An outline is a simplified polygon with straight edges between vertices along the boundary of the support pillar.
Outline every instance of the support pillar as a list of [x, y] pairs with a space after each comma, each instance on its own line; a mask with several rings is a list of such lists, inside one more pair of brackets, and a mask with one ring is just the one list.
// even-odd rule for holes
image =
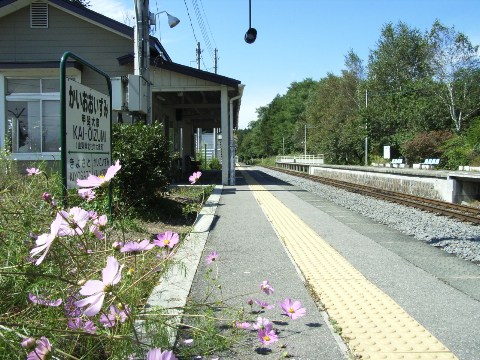
[[229, 136], [229, 128], [228, 105], [228, 96], [227, 87], [224, 85], [222, 85], [221, 90], [221, 126], [222, 140], [221, 144], [222, 154], [222, 185], [228, 185], [229, 181], [229, 145], [230, 141]]

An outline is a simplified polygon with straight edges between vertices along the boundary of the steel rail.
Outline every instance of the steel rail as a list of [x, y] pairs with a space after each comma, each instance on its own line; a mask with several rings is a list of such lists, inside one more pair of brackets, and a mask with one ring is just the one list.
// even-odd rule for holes
[[376, 198], [383, 200], [400, 204], [444, 216], [471, 223], [476, 225], [480, 225], [480, 209], [474, 207], [451, 203], [443, 201], [426, 198], [408, 194], [381, 189], [375, 187], [347, 182], [304, 173], [302, 172], [275, 167], [263, 166], [263, 167], [288, 174], [346, 190], [347, 191]]

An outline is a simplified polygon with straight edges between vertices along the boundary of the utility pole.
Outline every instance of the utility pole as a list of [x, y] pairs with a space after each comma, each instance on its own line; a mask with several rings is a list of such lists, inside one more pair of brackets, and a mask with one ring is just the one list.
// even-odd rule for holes
[[197, 68], [199, 69], [201, 68], [200, 63], [201, 57], [201, 53], [200, 42], [197, 42], [196, 56], [197, 62]]
[[306, 160], [307, 152], [307, 124], [305, 124], [304, 133], [304, 152], [305, 158]]
[[[368, 166], [368, 124], [367, 119], [366, 117], [365, 124], [365, 129], [366, 133], [365, 138], [365, 166]], [[366, 88], [365, 93], [365, 102], [366, 110], [368, 107], [368, 91]]]
[[217, 74], [218, 68], [218, 51], [215, 47], [214, 52], [214, 73]]
[[151, 123], [151, 99], [150, 88], [149, 65], [150, 57], [149, 34], [149, 0], [135, 0], [135, 17], [134, 46], [134, 74], [139, 76], [146, 82], [146, 122]]

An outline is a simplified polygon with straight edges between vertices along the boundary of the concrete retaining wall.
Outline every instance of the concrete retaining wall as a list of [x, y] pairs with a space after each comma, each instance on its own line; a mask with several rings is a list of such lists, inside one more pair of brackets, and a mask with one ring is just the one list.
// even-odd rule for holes
[[391, 173], [373, 172], [359, 171], [344, 169], [340, 169], [321, 167], [310, 167], [310, 174], [353, 183], [370, 186], [386, 190], [400, 192], [417, 196], [451, 202], [453, 201], [453, 182], [444, 177], [422, 177], [409, 174], [402, 175], [398, 173], [393, 174]]

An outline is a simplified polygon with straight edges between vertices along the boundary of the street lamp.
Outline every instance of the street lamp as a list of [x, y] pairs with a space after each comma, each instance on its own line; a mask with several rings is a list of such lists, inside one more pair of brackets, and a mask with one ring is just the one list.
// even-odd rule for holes
[[156, 17], [160, 14], [165, 13], [167, 16], [168, 20], [168, 24], [171, 29], [180, 23], [180, 20], [176, 17], [172, 15], [165, 11], [160, 11], [162, 12], [154, 13], [149, 13], [149, 17], [150, 25], [153, 25], [156, 32]]
[[249, 0], [249, 28], [246, 33], [244, 37], [245, 42], [249, 44], [251, 44], [254, 42], [255, 42], [257, 35], [257, 30], [251, 26], [251, 0]]
[[180, 21], [180, 20], [164, 11], [155, 14], [149, 13], [149, 0], [135, 0], [135, 19], [136, 23], [134, 35], [134, 75], [139, 76], [145, 82], [146, 94], [146, 122], [151, 123], [151, 94], [150, 86], [151, 86], [149, 70], [150, 56], [150, 48], [149, 39], [150, 25], [155, 24], [156, 16], [161, 13], [166, 13], [168, 17], [169, 26], [172, 27], [176, 26]]

